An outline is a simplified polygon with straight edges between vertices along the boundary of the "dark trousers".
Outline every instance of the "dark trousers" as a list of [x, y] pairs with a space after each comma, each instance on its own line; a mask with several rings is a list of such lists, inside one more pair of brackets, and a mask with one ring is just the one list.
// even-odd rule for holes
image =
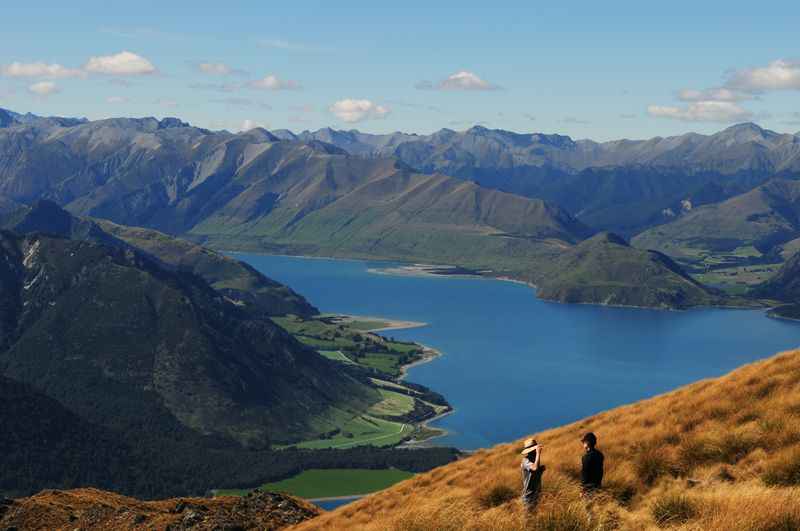
[[535, 510], [538, 504], [539, 500], [539, 494], [532, 494], [534, 495], [529, 494], [522, 497], [523, 506], [529, 511]]

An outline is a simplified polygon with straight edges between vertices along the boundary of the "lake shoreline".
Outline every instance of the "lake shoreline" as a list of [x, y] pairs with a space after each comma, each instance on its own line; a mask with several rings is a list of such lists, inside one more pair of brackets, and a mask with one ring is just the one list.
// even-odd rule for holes
[[[396, 267], [378, 268], [368, 267], [367, 271], [372, 274], [395, 276], [500, 280], [523, 285], [535, 291], [540, 287], [536, 284], [530, 281], [512, 277], [507, 275], [494, 274], [491, 270], [473, 270], [461, 266], [445, 264], [427, 264], [418, 262], [410, 263], [399, 259], [366, 257], [352, 258], [312, 255], [296, 255], [241, 251], [231, 251], [221, 249], [217, 251], [229, 254], [250, 254], [296, 258], [340, 261], [347, 262], [394, 262], [402, 265]], [[698, 309], [762, 310], [768, 313], [769, 306], [754, 302], [750, 304], [732, 305], [703, 305], [684, 308], [677, 308], [599, 303], [595, 302], [566, 302], [549, 299], [540, 299], [544, 301], [560, 304], [596, 306], [613, 308], [651, 310], [675, 312], [680, 312]], [[458, 271], [453, 274], [447, 271]]]
[[[409, 330], [429, 326], [427, 322], [393, 319], [384, 317], [333, 313], [335, 314], [323, 314], [323, 318], [331, 318], [339, 320], [344, 323], [363, 322], [372, 322], [381, 323], [381, 327], [365, 329], [364, 332], [380, 335], [380, 333], [395, 330]], [[436, 432], [433, 436], [408, 444], [409, 440], [402, 440], [393, 447], [408, 447], [420, 445], [434, 439], [446, 436], [450, 432], [440, 428], [430, 428], [430, 423], [454, 412], [455, 408], [447, 402], [447, 409], [428, 418], [417, 422], [410, 423], [415, 429], [426, 428]], [[422, 348], [422, 354], [420, 358], [400, 366], [400, 373], [396, 378], [396, 383], [406, 380], [410, 369], [433, 361], [443, 355], [441, 351], [412, 339], [410, 342]]]
[[[616, 311], [595, 305], [552, 304], [535, 298], [521, 285], [515, 289], [490, 282], [434, 282], [424, 279], [396, 281], [389, 276], [372, 274], [367, 268], [397, 265], [356, 262], [289, 259], [251, 256], [250, 263], [300, 292], [321, 298], [323, 311], [340, 311], [355, 315], [388, 315], [411, 321], [427, 321], [430, 327], [420, 330], [418, 339], [449, 355], [438, 363], [405, 368], [407, 382], [416, 382], [441, 392], [455, 408], [453, 416], [428, 420], [428, 426], [448, 428], [450, 435], [433, 441], [438, 446], [452, 446], [469, 450], [522, 436], [516, 426], [523, 424], [532, 431], [564, 423], [708, 377], [775, 352], [796, 347], [800, 339], [798, 328], [782, 319], [763, 319], [763, 311], [694, 311], [690, 312]], [[526, 374], [537, 367], [560, 377], [539, 379], [535, 391], [549, 400], [567, 394], [571, 400], [526, 407], [533, 399]], [[406, 341], [415, 341], [414, 331], [396, 333]], [[361, 328], [374, 328], [378, 325], [360, 324]], [[496, 386], [490, 394], [475, 389], [489, 389]], [[425, 358], [437, 355], [430, 351]]]

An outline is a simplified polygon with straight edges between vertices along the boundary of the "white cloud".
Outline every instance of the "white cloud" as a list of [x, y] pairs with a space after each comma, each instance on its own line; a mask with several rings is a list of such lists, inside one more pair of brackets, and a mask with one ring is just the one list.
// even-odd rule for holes
[[28, 91], [33, 94], [40, 97], [44, 98], [56, 93], [60, 92], [60, 88], [53, 82], [49, 81], [42, 81], [33, 84], [28, 87]]
[[126, 97], [120, 96], [111, 96], [106, 98], [106, 103], [111, 104], [122, 104], [130, 102], [128, 101], [130, 100]]
[[280, 90], [299, 90], [301, 87], [297, 81], [291, 80], [282, 80], [273, 74], [270, 74], [260, 79], [249, 82], [251, 88], [263, 90], [271, 90], [275, 91]]
[[156, 68], [149, 60], [135, 53], [127, 51], [123, 51], [114, 55], [90, 57], [84, 67], [87, 72], [93, 73], [122, 76], [147, 75], [156, 73]]
[[646, 109], [651, 116], [694, 122], [712, 122], [729, 123], [745, 121], [753, 119], [753, 113], [732, 102], [726, 101], [697, 101], [681, 107], [671, 106], [661, 106], [651, 105]]
[[497, 90], [501, 87], [488, 82], [472, 72], [463, 70], [452, 74], [445, 79], [435, 84], [430, 81], [422, 81], [416, 84], [416, 88], [422, 90], [468, 91], [488, 91]]
[[386, 117], [390, 112], [389, 108], [365, 99], [358, 100], [354, 99], [344, 99], [336, 102], [329, 107], [329, 111], [341, 120], [348, 123], [355, 123], [370, 119], [381, 119]]
[[25, 63], [19, 62], [13, 62], [2, 67], [2, 75], [9, 77], [26, 77], [54, 79], [85, 76], [85, 73], [79, 69], [71, 69], [56, 63], [50, 64], [42, 62]]
[[769, 63], [767, 66], [743, 69], [732, 72], [729, 76], [726, 86], [737, 89], [750, 92], [758, 92], [774, 90], [800, 90], [800, 61], [791, 61], [779, 59]]
[[679, 100], [687, 102], [696, 101], [721, 101], [734, 102], [754, 99], [754, 95], [722, 87], [702, 90], [690, 89], [683, 89], [678, 92], [677, 96]]

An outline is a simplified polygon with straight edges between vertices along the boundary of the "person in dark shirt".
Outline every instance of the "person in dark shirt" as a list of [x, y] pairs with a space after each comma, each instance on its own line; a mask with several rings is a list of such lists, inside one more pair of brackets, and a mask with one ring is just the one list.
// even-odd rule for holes
[[522, 453], [523, 458], [521, 463], [522, 481], [523, 485], [522, 492], [522, 499], [523, 503], [528, 510], [532, 510], [536, 507], [542, 487], [542, 476], [545, 468], [541, 461], [541, 456], [542, 446], [538, 444], [535, 439], [526, 439]]
[[588, 432], [581, 438], [585, 452], [582, 458], [581, 483], [584, 493], [589, 494], [601, 488], [604, 470], [604, 455], [600, 451], [596, 449], [597, 438], [594, 433]]

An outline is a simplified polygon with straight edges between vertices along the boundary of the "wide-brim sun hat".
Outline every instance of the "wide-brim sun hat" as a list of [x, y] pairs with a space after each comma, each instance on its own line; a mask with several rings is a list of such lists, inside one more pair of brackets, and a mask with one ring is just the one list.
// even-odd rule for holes
[[525, 439], [523, 451], [522, 449], [521, 455], [525, 456], [529, 454], [534, 451], [537, 445], [537, 441], [533, 438]]

